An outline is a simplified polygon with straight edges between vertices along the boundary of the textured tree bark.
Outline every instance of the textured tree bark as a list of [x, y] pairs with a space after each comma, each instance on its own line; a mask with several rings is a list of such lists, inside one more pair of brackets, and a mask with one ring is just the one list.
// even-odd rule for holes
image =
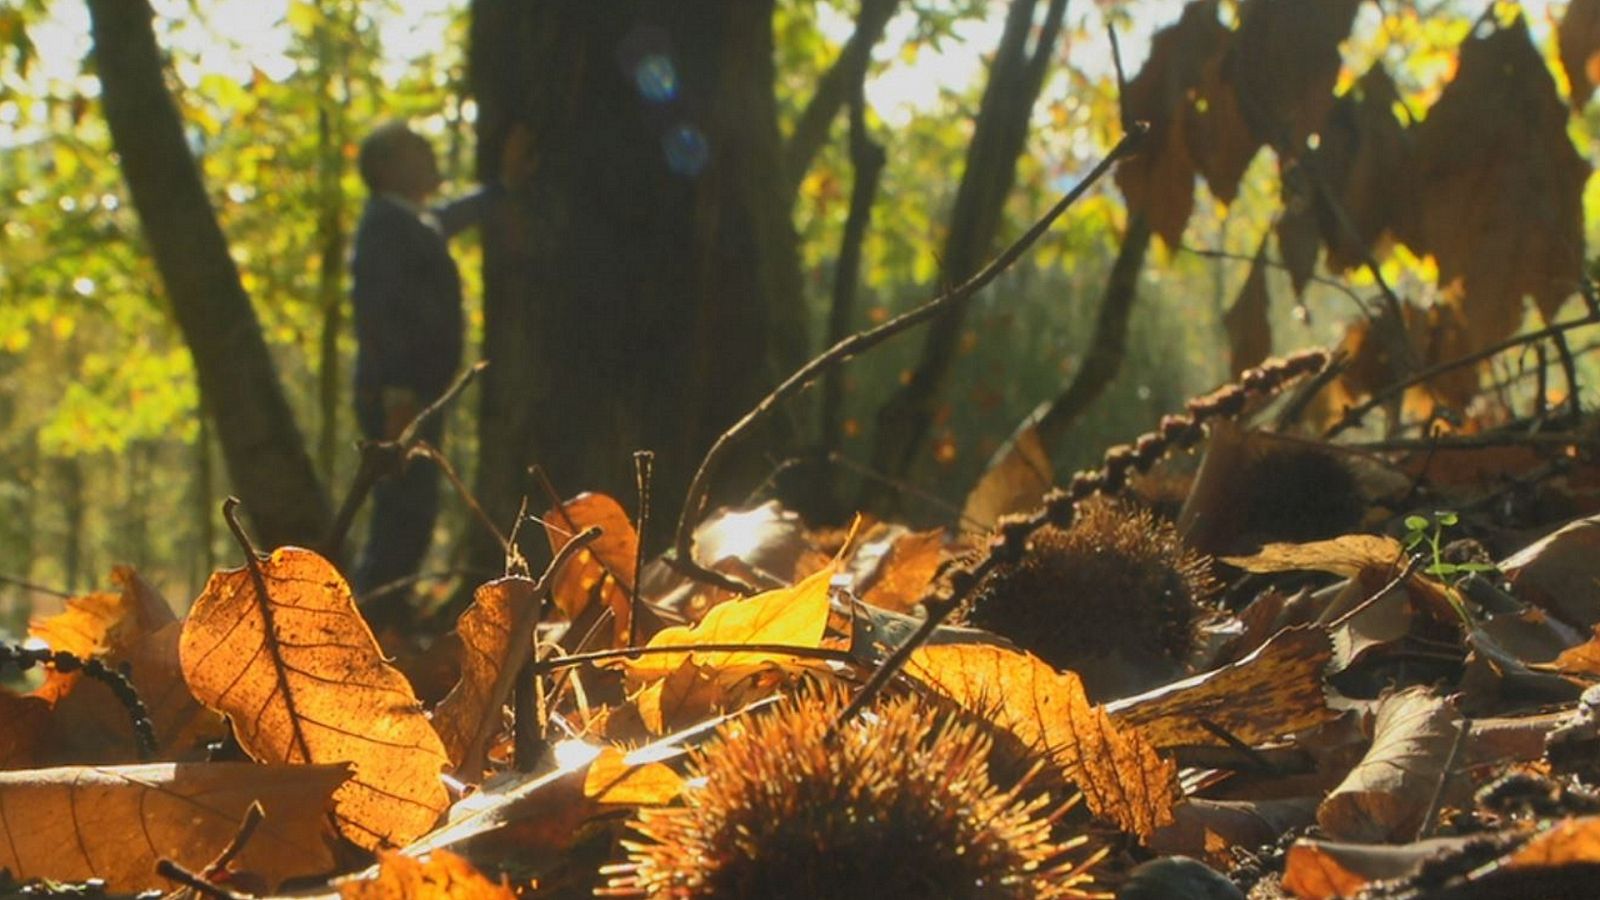
[[123, 173], [176, 319], [194, 361], [203, 404], [215, 424], [232, 486], [240, 497], [263, 544], [314, 543], [329, 522], [331, 511], [284, 395], [258, 323], [204, 189], [198, 167], [185, 140], [182, 123], [166, 85], [147, 0], [88, 0], [94, 43], [94, 59], [102, 87], [102, 103]]
[[[1015, 181], [1016, 163], [1024, 148], [1032, 111], [1053, 54], [1068, 0], [1048, 0], [1041, 24], [1035, 30], [1034, 19], [1041, 0], [1012, 0], [1000, 42], [994, 55], [953, 210], [942, 259], [944, 281], [958, 285], [976, 272], [992, 251], [998, 235], [1004, 203]], [[890, 478], [864, 482], [860, 507], [880, 514], [893, 512], [898, 499], [890, 484], [905, 477], [924, 444], [951, 368], [967, 309], [961, 305], [932, 323], [918, 364], [908, 380], [879, 410], [871, 458], [872, 468]]]
[[[525, 479], [529, 464], [540, 464], [563, 493], [600, 489], [623, 499], [632, 496], [631, 450], [655, 450], [655, 538], [668, 533], [691, 474], [712, 439], [748, 409], [807, 347], [799, 322], [800, 288], [795, 234], [789, 221], [773, 87], [772, 0], [620, 0], [603, 4], [580, 0], [474, 0], [470, 73], [479, 108], [479, 171], [486, 178], [498, 171], [509, 134], [523, 128], [531, 137], [532, 173], [491, 216], [485, 231], [485, 370], [481, 399], [478, 494], [492, 518], [508, 527], [524, 493], [545, 504]], [[472, 553], [476, 564], [490, 564], [498, 551], [486, 541]], [[742, 491], [755, 482], [729, 477]]]

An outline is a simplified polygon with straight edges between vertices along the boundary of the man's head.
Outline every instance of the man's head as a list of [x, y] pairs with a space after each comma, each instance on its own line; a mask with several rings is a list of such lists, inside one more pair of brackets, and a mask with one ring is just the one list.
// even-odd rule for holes
[[437, 190], [442, 182], [431, 145], [402, 122], [385, 123], [373, 131], [361, 144], [359, 156], [359, 172], [372, 193], [394, 193], [420, 205]]

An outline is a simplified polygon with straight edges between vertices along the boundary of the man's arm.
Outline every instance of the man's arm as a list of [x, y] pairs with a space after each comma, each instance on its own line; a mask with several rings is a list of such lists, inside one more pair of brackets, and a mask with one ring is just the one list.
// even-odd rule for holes
[[441, 233], [447, 240], [466, 229], [482, 222], [494, 198], [504, 194], [504, 188], [497, 184], [490, 184], [481, 187], [465, 196], [436, 206], [429, 210], [439, 223]]

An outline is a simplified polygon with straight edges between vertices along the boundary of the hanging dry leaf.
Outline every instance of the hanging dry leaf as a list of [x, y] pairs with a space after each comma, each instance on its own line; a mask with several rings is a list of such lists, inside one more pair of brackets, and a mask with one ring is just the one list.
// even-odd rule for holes
[[449, 801], [439, 775], [448, 757], [404, 677], [385, 661], [368, 626], [357, 612], [347, 583], [326, 559], [308, 550], [288, 547], [274, 551], [260, 566], [268, 597], [259, 596], [248, 568], [215, 572], [185, 621], [179, 646], [184, 674], [196, 698], [230, 718], [238, 743], [259, 762], [290, 764], [352, 762], [356, 774], [335, 793], [335, 813], [344, 836], [367, 849], [406, 844], [432, 826]]
[[1264, 573], [1295, 571], [1321, 571], [1351, 578], [1371, 569], [1382, 569], [1396, 572], [1403, 555], [1403, 547], [1395, 538], [1380, 535], [1352, 534], [1326, 540], [1300, 544], [1282, 543], [1267, 544], [1256, 554], [1240, 557], [1220, 557], [1221, 561], [1249, 572]]
[[1052, 485], [1054, 469], [1047, 452], [1033, 423], [1023, 425], [994, 455], [981, 477], [966, 498], [961, 515], [963, 528], [982, 533], [993, 527], [1001, 516], [1035, 508]]
[[490, 739], [499, 729], [502, 711], [521, 666], [531, 657], [539, 602], [533, 580], [521, 577], [509, 577], [485, 583], [476, 590], [473, 603], [461, 614], [456, 628], [461, 641], [461, 678], [435, 709], [432, 720], [458, 778], [468, 783], [480, 782], [485, 765], [485, 754]]
[[[676, 626], [660, 631], [649, 641], [648, 648], [664, 648], [702, 644], [774, 644], [809, 647], [820, 647], [829, 616], [829, 582], [839, 569], [838, 560], [794, 585], [714, 607], [696, 627]], [[645, 655], [624, 663], [630, 680], [647, 681], [665, 677], [690, 661], [706, 669], [739, 669], [769, 665], [790, 665], [795, 661], [792, 655], [755, 651], [688, 651]]]
[[663, 805], [672, 801], [683, 791], [684, 778], [661, 762], [648, 761], [640, 762], [635, 758], [640, 754], [629, 754], [615, 747], [607, 746], [589, 766], [584, 779], [584, 795], [600, 804], [643, 805]]
[[1318, 824], [1332, 839], [1373, 843], [1410, 841], [1417, 837], [1417, 831], [1442, 778], [1450, 777], [1446, 767], [1463, 726], [1453, 705], [1422, 688], [1410, 688], [1386, 696], [1378, 704], [1372, 744], [1361, 761], [1327, 797], [1318, 811]]
[[563, 512], [552, 508], [543, 515], [552, 552], [557, 551], [574, 535], [592, 526], [601, 527], [601, 536], [559, 570], [551, 587], [552, 599], [569, 621], [574, 621], [585, 611], [592, 599], [600, 599], [612, 613], [614, 646], [626, 646], [631, 616], [631, 595], [636, 574], [639, 538], [627, 514], [615, 499], [602, 493], [583, 493], [562, 504]]
[[1380, 63], [1376, 63], [1337, 102], [1323, 128], [1315, 160], [1355, 234], [1351, 235], [1326, 202], [1315, 206], [1322, 238], [1328, 248], [1327, 267], [1339, 273], [1363, 265], [1368, 253], [1380, 259], [1384, 256], [1381, 245], [1384, 234], [1394, 228], [1407, 202], [1410, 140], [1394, 111], [1400, 100], [1395, 83]]
[[0, 868], [23, 880], [45, 878], [72, 883], [101, 878], [110, 892], [125, 893], [170, 886], [154, 872], [157, 860], [165, 856], [192, 870], [203, 869], [227, 845], [253, 801], [262, 803], [267, 816], [232, 868], [261, 876], [273, 889], [287, 878], [329, 873], [334, 867], [332, 830], [329, 825], [330, 796], [350, 773], [343, 765], [260, 766], [244, 763], [200, 764], [159, 764], [101, 768], [75, 767], [0, 773]]
[[422, 860], [393, 851], [381, 852], [377, 877], [369, 880], [347, 881], [340, 885], [339, 895], [342, 900], [514, 900], [516, 894], [505, 884], [490, 881], [463, 858], [444, 850], [435, 850]]
[[1185, 107], [1185, 128], [1189, 153], [1213, 196], [1230, 205], [1236, 197], [1243, 177], [1262, 144], [1251, 132], [1243, 117], [1235, 90], [1225, 74], [1232, 48], [1236, 45], [1237, 33], [1226, 32], [1213, 54], [1203, 65], [1193, 101]]
[[1177, 247], [1192, 210], [1195, 170], [1187, 132], [1192, 96], [1207, 62], [1220, 53], [1229, 34], [1217, 19], [1217, 0], [1195, 0], [1186, 5], [1178, 22], [1157, 32], [1152, 39], [1150, 53], [1143, 67], [1128, 83], [1122, 98], [1131, 117], [1151, 124], [1140, 153], [1118, 165], [1115, 176], [1131, 211], [1144, 213], [1153, 231], [1171, 247]]
[[1321, 250], [1322, 237], [1317, 220], [1317, 196], [1307, 166], [1299, 160], [1291, 160], [1282, 167], [1280, 178], [1280, 198], [1282, 207], [1274, 228], [1283, 265], [1290, 276], [1292, 287], [1297, 297], [1302, 296], [1314, 273]]
[[1105, 706], [1116, 721], [1136, 727], [1141, 735], [1157, 748], [1224, 744], [1223, 739], [1200, 723], [1209, 722], [1245, 744], [1255, 746], [1319, 724], [1337, 716], [1329, 707], [1324, 681], [1325, 672], [1332, 657], [1332, 643], [1326, 631], [1313, 625], [1284, 629], [1244, 659], [1224, 667], [1136, 697], [1116, 701]]
[[918, 648], [907, 665], [906, 672], [955, 703], [984, 715], [1028, 745], [1046, 750], [1083, 792], [1089, 808], [1143, 839], [1172, 821], [1172, 808], [1178, 797], [1175, 762], [1161, 758], [1137, 728], [1116, 722], [1104, 709], [1090, 704], [1077, 674], [1057, 671], [1031, 655], [985, 645], [944, 645]]
[[1581, 196], [1591, 168], [1576, 151], [1567, 130], [1568, 112], [1520, 14], [1509, 25], [1488, 20], [1461, 45], [1458, 70], [1416, 131], [1415, 182], [1419, 207], [1417, 221], [1402, 238], [1419, 254], [1431, 253], [1438, 262], [1440, 287], [1458, 287], [1451, 300], [1467, 330], [1464, 352], [1485, 347], [1515, 332], [1524, 317], [1523, 298], [1530, 295], [1547, 319], [1576, 288], [1582, 272], [1584, 237]]
[[1574, 109], [1581, 109], [1591, 97], [1600, 78], [1600, 0], [1571, 0], [1562, 19], [1557, 35], [1560, 60], [1570, 83], [1570, 103]]
[[1229, 373], [1234, 376], [1259, 364], [1271, 354], [1272, 334], [1268, 317], [1269, 295], [1267, 284], [1266, 240], [1263, 236], [1244, 284], [1234, 302], [1223, 316], [1223, 324], [1229, 340]]
[[1239, 9], [1240, 26], [1223, 74], [1235, 90], [1243, 118], [1256, 138], [1291, 156], [1303, 150], [1310, 135], [1319, 131], [1334, 99], [1333, 93], [1342, 61], [1339, 46], [1349, 33], [1360, 0], [1319, 0], [1313, 4], [1286, 0], [1245, 0]]

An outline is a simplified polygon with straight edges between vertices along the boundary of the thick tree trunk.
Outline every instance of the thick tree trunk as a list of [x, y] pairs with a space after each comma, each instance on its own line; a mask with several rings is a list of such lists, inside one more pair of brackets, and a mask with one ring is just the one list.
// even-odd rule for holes
[[[1035, 29], [1034, 18], [1042, 0], [1012, 0], [1002, 36], [992, 63], [953, 210], [942, 260], [944, 281], [957, 285], [973, 275], [994, 250], [1005, 202], [1015, 181], [1016, 164], [1025, 146], [1032, 110], [1049, 66], [1068, 0], [1047, 0], [1042, 23]], [[958, 306], [931, 324], [920, 361], [909, 379], [879, 410], [871, 460], [873, 469], [889, 478], [865, 481], [860, 507], [882, 513], [892, 511], [897, 497], [888, 485], [905, 477], [924, 443], [952, 365], [965, 316], [966, 305]]]
[[122, 169], [178, 324], [194, 360], [203, 404], [214, 420], [231, 481], [264, 544], [316, 542], [332, 516], [285, 398], [258, 323], [204, 189], [199, 169], [185, 141], [182, 122], [166, 87], [148, 0], [88, 0], [103, 107]]
[[[510, 133], [520, 127], [531, 134], [533, 173], [491, 217], [485, 232], [485, 359], [480, 427], [479, 497], [495, 520], [509, 527], [533, 463], [543, 466], [561, 491], [603, 490], [625, 500], [633, 493], [630, 452], [639, 447], [656, 451], [654, 495], [658, 539], [672, 523], [690, 476], [711, 440], [758, 400], [789, 358], [804, 356], [805, 336], [789, 324], [800, 301], [796, 242], [786, 203], [774, 96], [770, 0], [550, 0], [475, 0], [472, 7], [472, 77], [479, 108], [479, 173], [492, 178]], [[494, 550], [480, 545], [473, 558], [482, 565]]]

